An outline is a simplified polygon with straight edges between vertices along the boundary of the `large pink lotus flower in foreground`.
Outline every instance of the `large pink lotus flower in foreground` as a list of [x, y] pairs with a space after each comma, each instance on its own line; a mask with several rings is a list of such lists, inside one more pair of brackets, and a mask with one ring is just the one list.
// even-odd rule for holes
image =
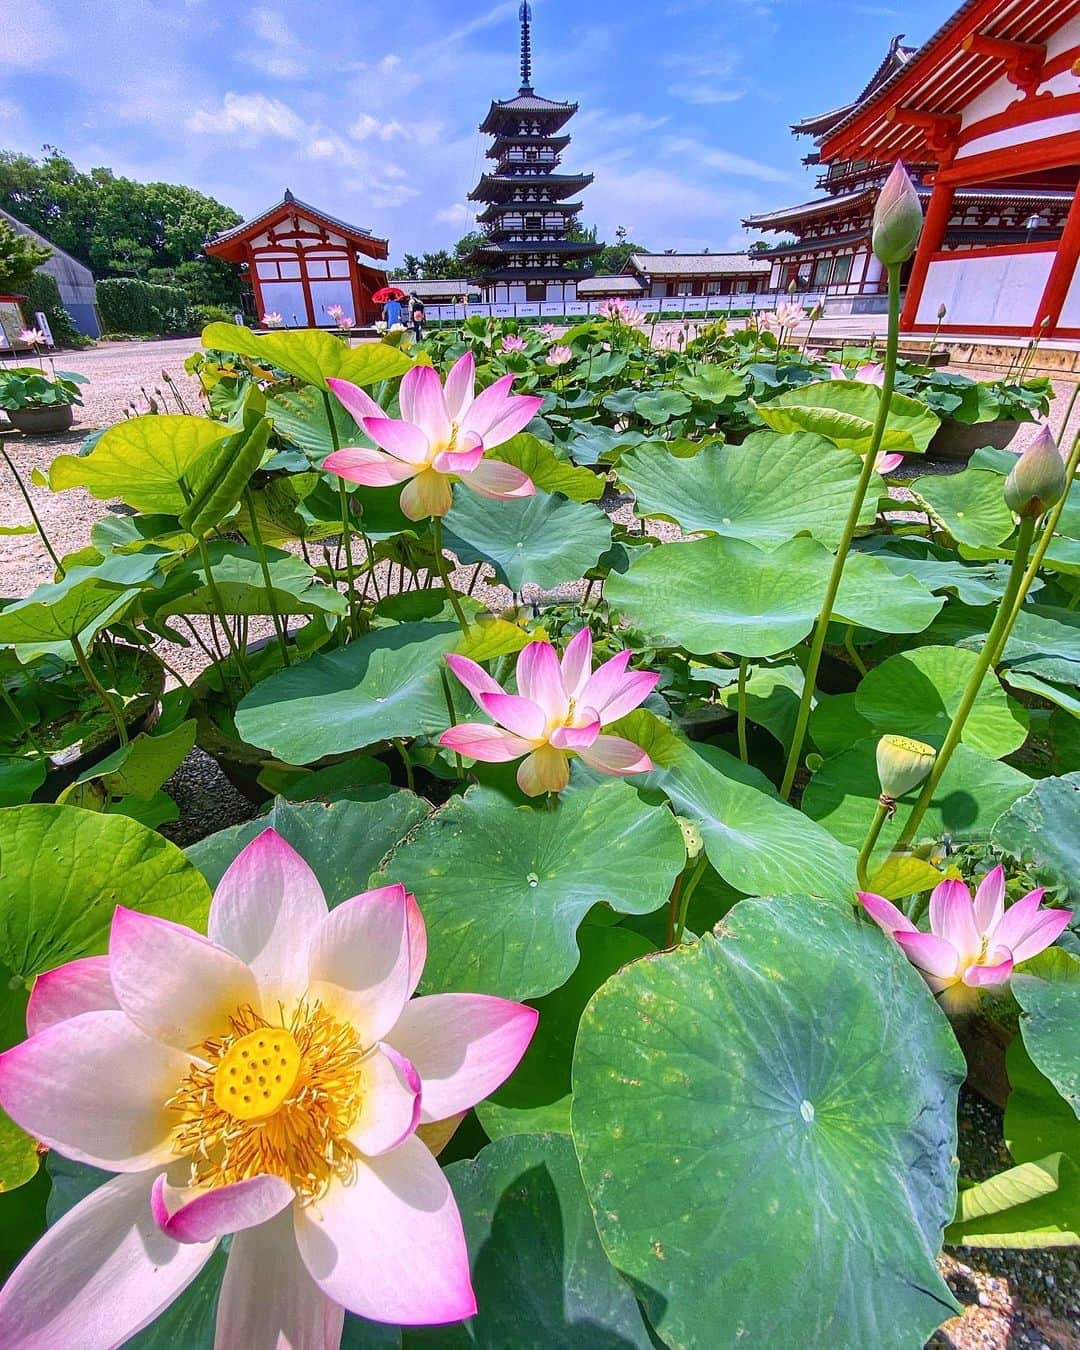
[[640, 746], [622, 737], [601, 734], [601, 729], [638, 707], [658, 683], [659, 674], [627, 670], [632, 653], [623, 650], [592, 672], [592, 643], [590, 631], [584, 628], [568, 643], [561, 662], [551, 642], [533, 641], [520, 652], [516, 669], [517, 695], [507, 694], [476, 662], [452, 653], [446, 658], [455, 675], [497, 725], [468, 723], [452, 726], [439, 738], [442, 745], [473, 759], [488, 762], [506, 762], [522, 759], [516, 775], [521, 790], [530, 797], [563, 790], [569, 781], [569, 759], [574, 754], [600, 773], [622, 776], [650, 771], [653, 762]]
[[[852, 379], [856, 382], [869, 384], [882, 387], [885, 381], [885, 366], [881, 363], [865, 363], [857, 368], [851, 377], [839, 363], [833, 363], [829, 365], [830, 379], [834, 381]], [[878, 473], [888, 473], [903, 463], [904, 457], [902, 453], [880, 451], [876, 457], [875, 468]]]
[[38, 978], [27, 1011], [29, 1039], [0, 1057], [0, 1104], [25, 1130], [64, 1156], [118, 1174], [69, 1211], [29, 1252], [0, 1293], [0, 1346], [95, 1350], [122, 1344], [161, 1313], [200, 1272], [224, 1235], [233, 1234], [217, 1315], [216, 1345], [225, 1349], [285, 1346], [333, 1350], [339, 1345], [345, 1310], [393, 1324], [438, 1324], [469, 1317], [476, 1310], [460, 1216], [444, 1174], [416, 1128], [462, 1113], [501, 1084], [519, 1062], [535, 1029], [536, 1011], [501, 998], [445, 993], [411, 1000], [427, 955], [424, 923], [414, 899], [398, 884], [367, 892], [330, 910], [312, 869], [270, 828], [239, 853], [214, 893], [207, 939], [180, 925], [118, 907], [107, 956], [76, 961]]
[[412, 521], [447, 514], [452, 504], [452, 486], [456, 480], [484, 497], [503, 499], [530, 496], [536, 491], [530, 477], [512, 465], [484, 458], [485, 452], [507, 441], [523, 429], [540, 408], [543, 398], [510, 394], [514, 376], [508, 374], [475, 395], [475, 356], [466, 352], [450, 370], [444, 388], [434, 368], [414, 365], [403, 377], [398, 395], [402, 418], [393, 419], [358, 386], [338, 378], [326, 381], [337, 398], [379, 448], [346, 447], [329, 455], [322, 466], [351, 482], [377, 487], [406, 483], [400, 498], [401, 510]]
[[888, 900], [875, 894], [859, 893], [859, 900], [876, 923], [897, 942], [950, 1013], [967, 1011], [977, 1003], [979, 989], [1006, 983], [1015, 966], [1039, 953], [1057, 939], [1072, 917], [1068, 909], [1040, 909], [1044, 888], [1033, 890], [1005, 910], [1005, 874], [1000, 865], [982, 878], [973, 900], [968, 887], [958, 880], [946, 880], [936, 887], [930, 896], [929, 915], [931, 931], [924, 934]]

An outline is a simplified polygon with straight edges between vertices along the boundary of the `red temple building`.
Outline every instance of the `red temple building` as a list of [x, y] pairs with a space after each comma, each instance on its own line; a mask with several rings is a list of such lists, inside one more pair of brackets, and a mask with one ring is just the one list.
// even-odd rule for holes
[[[891, 92], [907, 84], [909, 71], [922, 69], [940, 34], [918, 50], [902, 45], [900, 37], [893, 40], [886, 57], [862, 92], [850, 103], [793, 125], [794, 134], [814, 136], [818, 148], [803, 161], [823, 168], [816, 182], [823, 195], [806, 203], [747, 218], [743, 225], [758, 231], [795, 235], [759, 254], [773, 263], [769, 289], [809, 291], [826, 296], [827, 314], [870, 312], [885, 308], [885, 275], [870, 249], [871, 219], [876, 198], [894, 157], [875, 154], [855, 138], [846, 138], [845, 130], [861, 125], [866, 110], [888, 108]], [[944, 250], [1053, 244], [1062, 231], [1072, 203], [1072, 189], [1053, 178], [1011, 182], [997, 175], [967, 184], [953, 194], [940, 246]], [[930, 180], [940, 161], [934, 135], [909, 137], [903, 155], [926, 209], [933, 195]], [[966, 14], [980, 6], [969, 2], [959, 13]], [[1030, 3], [1004, 7], [1032, 10]], [[1058, 9], [1076, 9], [1070, 0]]]
[[[886, 168], [897, 160], [934, 166], [926, 178], [931, 186], [921, 243], [908, 275], [902, 325], [908, 331], [933, 331], [944, 309], [943, 331], [984, 335], [1080, 338], [1080, 0], [968, 0], [907, 63], [829, 129], [821, 141], [821, 158], [833, 164], [861, 159]], [[987, 202], [978, 229], [957, 229], [956, 222], [973, 199]], [[1026, 203], [1030, 214], [1017, 230], [1015, 220], [1024, 210], [1006, 212], [1005, 203]]]
[[287, 189], [281, 201], [256, 217], [221, 233], [203, 247], [207, 254], [241, 266], [251, 284], [256, 316], [277, 312], [286, 327], [332, 327], [337, 321], [328, 311], [338, 305], [361, 326], [379, 317], [380, 307], [372, 303], [371, 294], [388, 283], [386, 273], [377, 263], [388, 258], [389, 242], [362, 228], [355, 227], [299, 200]]

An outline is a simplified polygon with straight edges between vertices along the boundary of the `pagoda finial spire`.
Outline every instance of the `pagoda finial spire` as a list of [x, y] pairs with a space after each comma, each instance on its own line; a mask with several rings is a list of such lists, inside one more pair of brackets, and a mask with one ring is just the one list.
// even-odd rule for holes
[[531, 35], [531, 8], [529, 0], [522, 0], [519, 11], [519, 16], [521, 28], [521, 91], [532, 91], [532, 58]]

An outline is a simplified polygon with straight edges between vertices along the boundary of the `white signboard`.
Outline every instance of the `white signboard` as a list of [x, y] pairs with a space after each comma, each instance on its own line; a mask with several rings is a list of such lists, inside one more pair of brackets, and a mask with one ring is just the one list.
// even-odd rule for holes
[[581, 316], [588, 315], [590, 311], [590, 307], [587, 303], [583, 302], [570, 301], [565, 303], [563, 308], [566, 315], [571, 316]]
[[491, 306], [480, 304], [470, 304], [466, 306], [467, 317], [491, 317]]
[[700, 313], [705, 311], [708, 306], [708, 301], [706, 297], [687, 297], [684, 301], [684, 312], [691, 312]]
[[514, 304], [496, 304], [489, 307], [491, 315], [498, 318], [511, 318], [515, 317], [516, 307]]
[[516, 313], [516, 317], [525, 318], [539, 317], [541, 312], [541, 307], [540, 303], [528, 302], [523, 303], [517, 303], [514, 307]]
[[540, 315], [560, 317], [566, 312], [566, 302], [542, 302], [539, 307]]
[[47, 345], [51, 347], [55, 346], [55, 342], [46, 315], [42, 312], [35, 312], [36, 327], [42, 332], [45, 337]]

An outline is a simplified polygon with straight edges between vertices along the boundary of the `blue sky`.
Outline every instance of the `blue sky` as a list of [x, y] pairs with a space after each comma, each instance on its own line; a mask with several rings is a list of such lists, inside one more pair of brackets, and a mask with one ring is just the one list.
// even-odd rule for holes
[[[325, 210], [391, 238], [392, 257], [450, 244], [472, 225], [465, 197], [483, 168], [486, 143], [476, 129], [491, 97], [510, 97], [517, 89], [517, 0], [169, 0], [8, 0], [0, 26], [0, 147], [36, 153], [45, 142], [58, 146], [83, 169], [102, 164], [135, 178], [185, 182], [251, 215], [278, 199], [286, 186]], [[789, 122], [844, 102], [868, 79], [897, 31], [920, 43], [951, 13], [954, 0], [534, 0], [535, 86], [546, 97], [579, 101], [567, 164], [596, 174], [583, 214], [609, 238], [620, 223], [648, 248], [740, 249], [749, 242], [739, 217], [811, 197], [814, 178], [799, 162], [809, 147], [789, 134]]]

